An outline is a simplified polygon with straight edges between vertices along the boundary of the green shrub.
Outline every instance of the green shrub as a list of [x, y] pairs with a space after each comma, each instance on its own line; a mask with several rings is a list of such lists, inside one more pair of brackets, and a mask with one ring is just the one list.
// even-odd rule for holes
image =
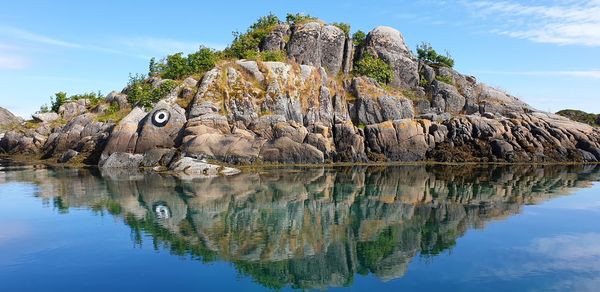
[[153, 56], [150, 60], [149, 65], [149, 71], [148, 75], [149, 77], [158, 76], [161, 74], [164, 69], [163, 66], [163, 64], [159, 62], [156, 62], [156, 60]]
[[219, 58], [219, 53], [212, 49], [205, 47], [201, 46], [199, 50], [196, 52], [188, 55], [187, 62], [189, 70], [188, 75], [205, 72], [211, 70], [215, 65]]
[[178, 79], [182, 78], [188, 74], [190, 70], [189, 69], [187, 59], [188, 58], [184, 57], [182, 52], [180, 52], [175, 54], [167, 56], [164, 65], [164, 69], [161, 75], [165, 78], [172, 79]]
[[203, 46], [200, 46], [199, 50], [186, 56], [181, 52], [168, 56], [160, 62], [156, 62], [155, 58], [151, 58], [149, 65], [149, 76], [160, 76], [169, 79], [182, 79], [191, 75], [199, 73], [203, 73], [213, 68], [218, 60], [220, 59], [220, 52], [214, 50]]
[[95, 106], [102, 100], [105, 98], [99, 90], [97, 93], [92, 92], [88, 93], [79, 94], [68, 96], [66, 92], [61, 92], [55, 93], [55, 97], [51, 97], [51, 103], [50, 108], [46, 105], [41, 106], [39, 112], [48, 112], [52, 111], [58, 113], [60, 106], [70, 101], [74, 101], [82, 99], [87, 99], [90, 103], [91, 106]]
[[48, 105], [46, 104], [42, 104], [44, 105], [40, 106], [40, 108], [38, 112], [41, 113], [46, 113], [50, 112], [50, 109]]
[[154, 88], [146, 79], [143, 75], [138, 74], [134, 75], [130, 75], [127, 90], [127, 97], [130, 104], [140, 106], [148, 109], [152, 108], [153, 104], [163, 98], [178, 85], [178, 82], [171, 80], [164, 81], [158, 88]]
[[66, 92], [57, 92], [59, 93], [55, 93], [55, 97], [53, 99], [51, 96], [51, 110], [54, 112], [58, 113], [60, 106], [67, 102], [68, 100]]
[[367, 36], [363, 31], [359, 30], [352, 35], [353, 42], [355, 46], [362, 47], [365, 45], [366, 41], [366, 36]]
[[287, 60], [287, 56], [286, 52], [281, 50], [276, 50], [278, 51], [265, 51], [261, 52], [257, 55], [257, 59], [263, 61], [286, 62]]
[[289, 12], [286, 16], [286, 22], [291, 25], [297, 25], [305, 23], [311, 21], [317, 20], [317, 18], [312, 16], [308, 14], [299, 13], [291, 14]]
[[387, 63], [380, 59], [374, 56], [369, 54], [364, 54], [362, 58], [355, 63], [354, 70], [355, 75], [371, 77], [381, 84], [386, 84], [390, 82], [393, 76], [393, 72]]
[[347, 23], [335, 22], [330, 24], [339, 28], [344, 32], [346, 36], [348, 36], [350, 35], [351, 25]]
[[229, 47], [224, 50], [224, 55], [228, 57], [242, 59], [251, 59], [256, 58], [260, 45], [271, 31], [281, 22], [277, 16], [271, 13], [271, 14], [259, 18], [255, 23], [251, 25], [245, 33], [233, 32], [234, 39]]
[[147, 82], [143, 75], [138, 74], [134, 75], [130, 74], [128, 83], [127, 88], [127, 98], [129, 103], [133, 105], [139, 105], [145, 107], [151, 105], [151, 96], [153, 88], [151, 84]]
[[452, 85], [454, 84], [454, 81], [452, 77], [451, 76], [441, 75], [436, 75], [435, 78], [437, 80], [444, 83]]
[[87, 99], [90, 103], [91, 106], [94, 106], [98, 104], [101, 100], [105, 99], [105, 96], [102, 95], [101, 91], [95, 92], [97, 93], [92, 92], [80, 94], [73, 95], [68, 98], [69, 101], [74, 101], [82, 99]]
[[439, 66], [444, 66], [452, 68], [454, 65], [454, 61], [448, 52], [446, 52], [446, 55], [440, 55], [433, 49], [429, 43], [423, 42], [417, 46], [417, 54], [419, 59], [429, 62], [431, 64]]

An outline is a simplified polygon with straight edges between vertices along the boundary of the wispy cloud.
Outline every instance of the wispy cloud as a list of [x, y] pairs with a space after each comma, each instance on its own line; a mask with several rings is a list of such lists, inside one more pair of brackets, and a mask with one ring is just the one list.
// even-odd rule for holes
[[34, 33], [21, 29], [13, 27], [5, 26], [0, 26], [0, 34], [7, 35], [16, 38], [28, 41], [56, 46], [62, 47], [73, 48], [82, 48], [82, 45], [42, 35]]
[[575, 77], [596, 79], [600, 79], [600, 70], [580, 70], [570, 71], [566, 70], [546, 71], [493, 71], [479, 70], [475, 73], [491, 74], [506, 75], [515, 75], [538, 76], [547, 76], [570, 77]]
[[30, 64], [29, 60], [19, 56], [4, 56], [0, 55], [0, 70], [7, 70], [22, 69], [26, 67]]
[[496, 20], [497, 27], [490, 30], [494, 32], [516, 38], [527, 39], [535, 42], [568, 45], [600, 46], [600, 0], [576, 0], [564, 1], [557, 0], [545, 5], [522, 4], [511, 1], [460, 1], [476, 15], [488, 19]]
[[[85, 43], [78, 43], [64, 40], [32, 32], [19, 28], [7, 26], [0, 26], [0, 35], [8, 36], [15, 39], [46, 45], [72, 49], [77, 49], [93, 51], [112, 54], [126, 55], [128, 56], [140, 58], [146, 58], [146, 56], [142, 56], [138, 54], [132, 54], [118, 49]], [[14, 46], [9, 44], [0, 44], [0, 49], [4, 48], [5, 49], [14, 48]]]

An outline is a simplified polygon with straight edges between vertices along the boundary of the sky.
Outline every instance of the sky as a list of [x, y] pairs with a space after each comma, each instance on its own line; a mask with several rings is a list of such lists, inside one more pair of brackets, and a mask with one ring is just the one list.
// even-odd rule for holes
[[475, 0], [432, 1], [428, 0], [326, 1], [318, 0], [190, 1], [117, 1], [113, 0], [93, 1], [21, 1], [4, 1], [0, 13], [0, 105], [24, 117], [29, 117], [56, 92], [65, 91], [70, 94], [100, 91], [105, 94], [113, 90], [121, 90], [127, 82], [130, 73], [147, 73], [149, 59], [179, 52], [192, 53], [201, 45], [221, 50], [230, 43], [233, 31], [243, 31], [259, 17], [271, 12], [283, 19], [287, 13], [303, 13], [313, 15], [327, 22], [346, 22], [352, 24], [352, 31], [361, 30], [367, 32], [379, 25], [391, 26], [401, 31], [409, 47], [414, 50], [421, 41], [429, 42], [438, 51], [447, 50], [455, 60], [455, 69], [464, 74], [476, 76], [478, 81], [506, 90], [541, 110], [550, 111], [571, 108], [600, 113], [600, 0], [493, 1]]

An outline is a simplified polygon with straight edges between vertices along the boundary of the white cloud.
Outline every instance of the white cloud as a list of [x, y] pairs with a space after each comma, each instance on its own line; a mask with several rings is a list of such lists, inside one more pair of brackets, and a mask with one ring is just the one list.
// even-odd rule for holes
[[554, 0], [552, 4], [544, 5], [522, 4], [511, 1], [461, 1], [465, 6], [471, 9], [475, 15], [496, 21], [497, 27], [491, 29], [491, 31], [516, 38], [527, 39], [535, 42], [568, 45], [600, 46], [600, 0], [558, 1]]
[[[25, 30], [8, 26], [0, 26], [0, 35], [8, 36], [16, 39], [47, 45], [73, 49], [80, 49], [115, 54], [126, 55], [134, 57], [145, 58], [147, 57], [134, 54], [129, 54], [120, 50], [106, 47], [89, 44], [71, 42], [35, 33]], [[15, 47], [7, 44], [0, 44], [0, 49], [10, 49]]]
[[0, 33], [6, 35], [16, 38], [29, 41], [45, 44], [63, 47], [72, 48], [82, 48], [82, 45], [70, 42], [60, 40], [50, 37], [34, 33], [24, 30], [17, 28], [5, 26], [1, 26], [0, 29]]
[[28, 66], [30, 62], [24, 58], [17, 56], [4, 56], [0, 55], [0, 70], [8, 69], [11, 70], [18, 69], [22, 69]]

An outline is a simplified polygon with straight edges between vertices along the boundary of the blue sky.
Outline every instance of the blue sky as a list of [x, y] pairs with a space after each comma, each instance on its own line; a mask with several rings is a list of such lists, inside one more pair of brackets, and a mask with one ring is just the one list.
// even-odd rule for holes
[[123, 88], [130, 73], [146, 73], [149, 59], [180, 51], [192, 52], [201, 44], [220, 49], [231, 41], [231, 31], [244, 30], [260, 16], [272, 12], [283, 18], [287, 12], [308, 13], [329, 22], [349, 22], [354, 30], [368, 31], [380, 24], [399, 28], [412, 50], [421, 41], [428, 41], [439, 51], [448, 50], [456, 60], [456, 70], [476, 76], [478, 80], [503, 89], [518, 96], [538, 109], [554, 111], [565, 108], [574, 108], [600, 113], [600, 0], [504, 1], [465, 0], [447, 1], [394, 1], [388, 0], [366, 1], [313, 1], [256, 0], [252, 1], [87, 1], [21, 1], [4, 1], [0, 13], [0, 105], [25, 117], [37, 110], [54, 92], [63, 91], [73, 94], [100, 90], [104, 93]]

